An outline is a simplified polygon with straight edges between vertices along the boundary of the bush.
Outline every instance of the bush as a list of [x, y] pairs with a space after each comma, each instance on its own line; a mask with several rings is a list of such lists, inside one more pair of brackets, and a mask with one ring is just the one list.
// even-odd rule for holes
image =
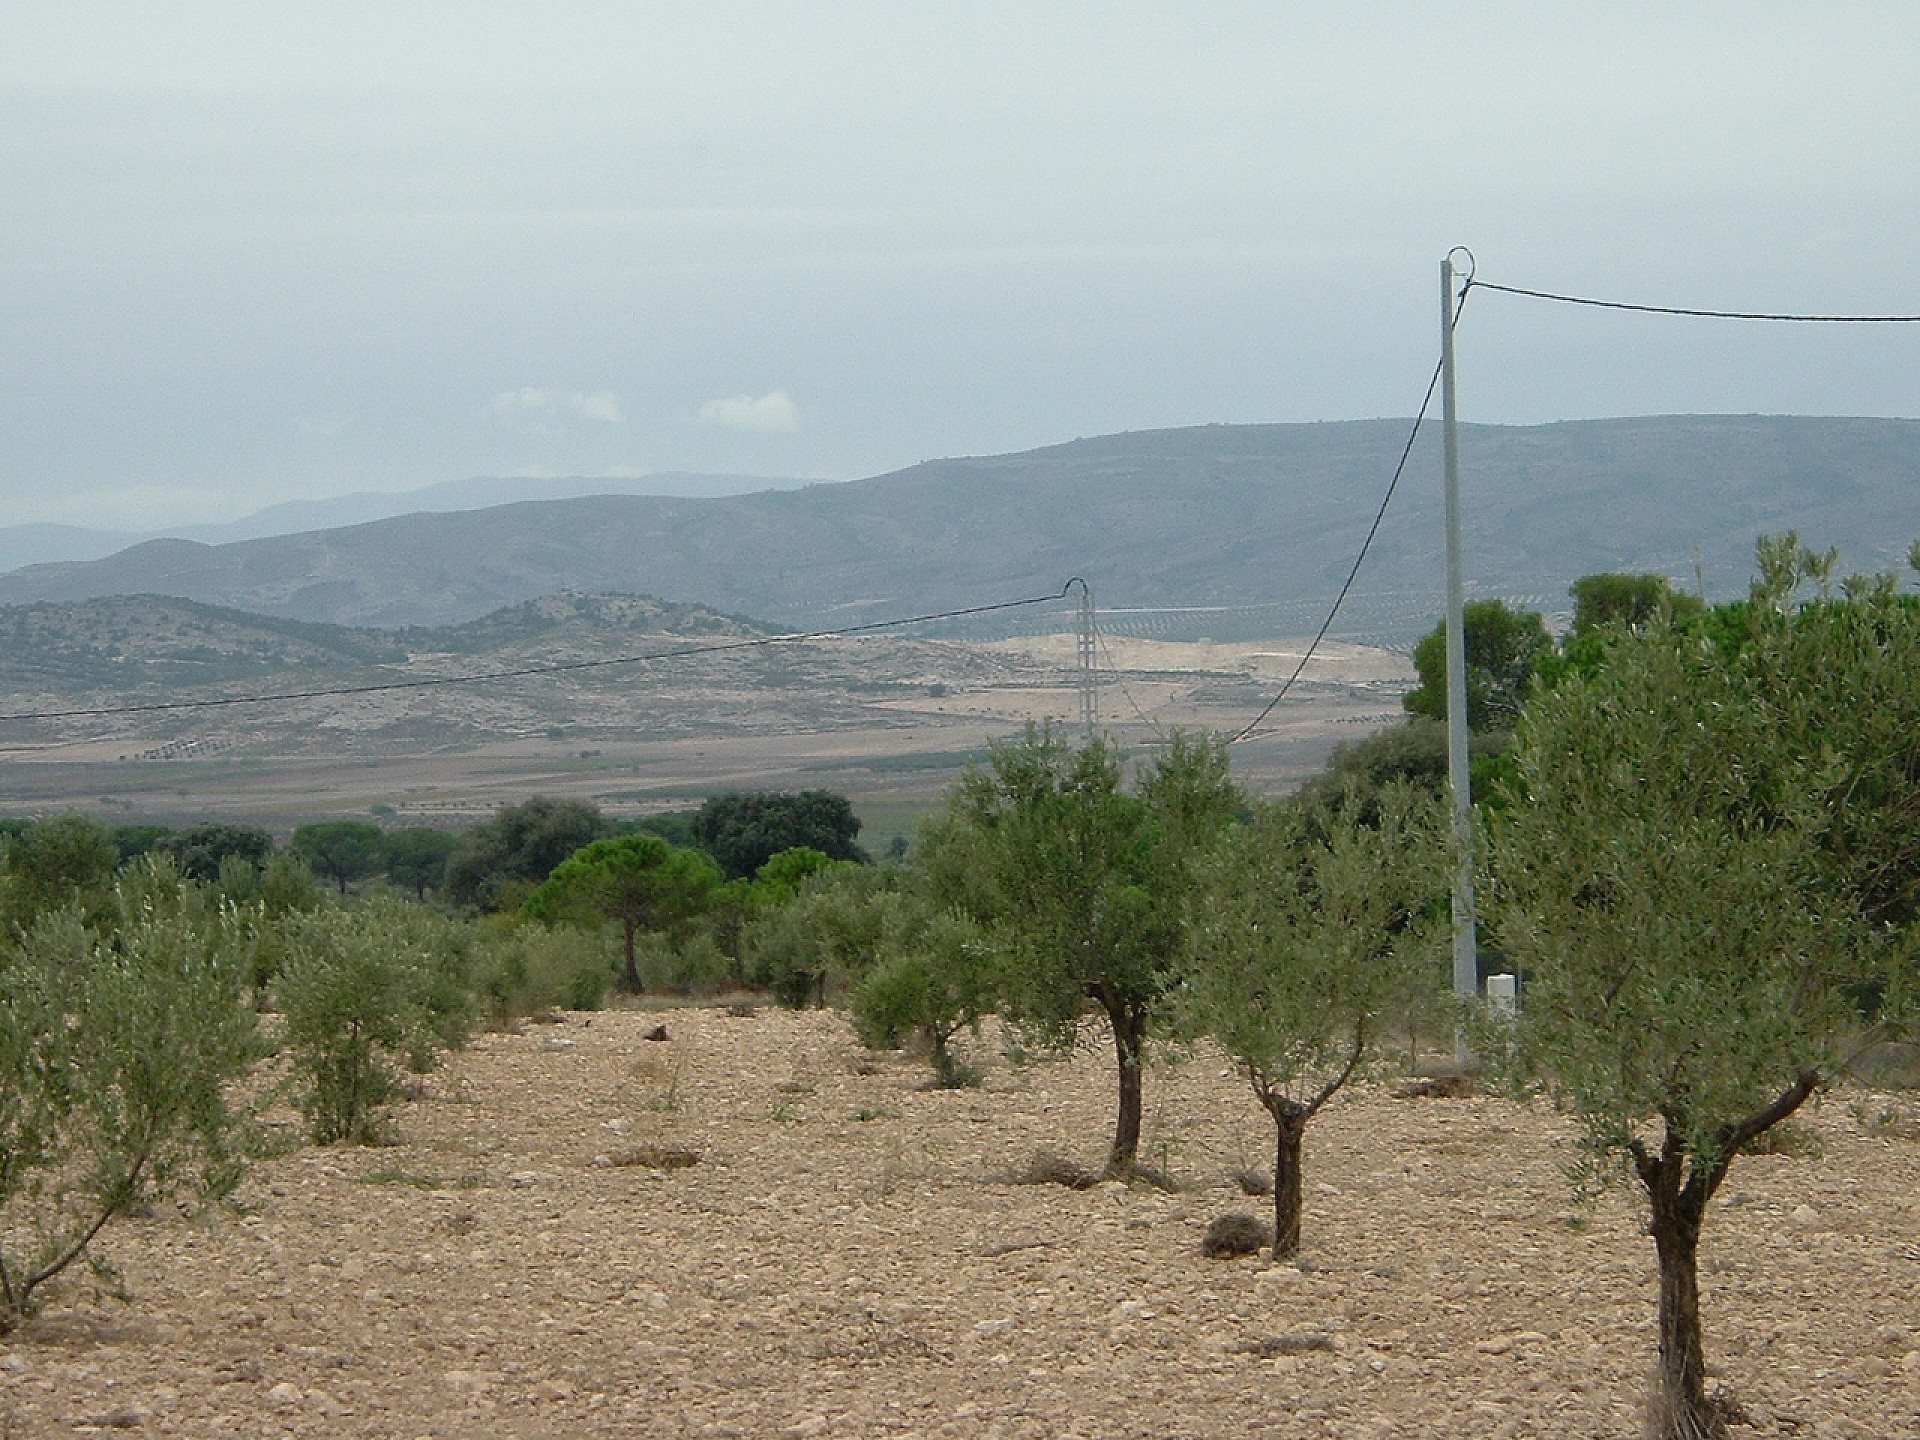
[[229, 907], [212, 915], [122, 886], [114, 894], [119, 917], [110, 939], [92, 930], [73, 909], [44, 916], [0, 961], [0, 1334], [8, 1333], [35, 1309], [41, 1288], [82, 1260], [101, 1281], [113, 1282], [113, 1268], [89, 1247], [107, 1222], [134, 1209], [173, 1199], [206, 1204], [228, 1198], [241, 1176], [245, 1120], [227, 1105], [226, 1089], [261, 1053], [256, 1020], [240, 996], [251, 938], [247, 924]]
[[567, 927], [552, 928], [497, 917], [481, 923], [473, 929], [471, 964], [473, 985], [489, 1023], [502, 1028], [544, 1009], [598, 1010], [615, 981], [614, 947], [606, 937]]
[[286, 959], [273, 989], [284, 1018], [282, 1040], [291, 1055], [296, 1103], [306, 1117], [310, 1138], [317, 1143], [377, 1143], [387, 1138], [391, 1122], [388, 1108], [398, 1091], [397, 1067], [403, 1056], [416, 1069], [427, 1068], [447, 1028], [447, 956], [435, 952], [429, 924], [438, 918], [417, 907], [371, 905], [289, 917], [286, 926]]

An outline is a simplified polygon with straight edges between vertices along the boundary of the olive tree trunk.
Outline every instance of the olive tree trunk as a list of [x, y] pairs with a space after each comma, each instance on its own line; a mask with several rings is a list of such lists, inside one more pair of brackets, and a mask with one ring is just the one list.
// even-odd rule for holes
[[1269, 1102], [1268, 1107], [1275, 1123], [1276, 1139], [1273, 1194], [1274, 1208], [1274, 1233], [1272, 1256], [1276, 1261], [1295, 1258], [1300, 1252], [1303, 1198], [1302, 1158], [1304, 1134], [1310, 1114], [1305, 1108], [1274, 1097], [1278, 1103]]
[[1144, 1004], [1117, 998], [1102, 998], [1102, 1005], [1107, 1014], [1115, 1042], [1118, 1090], [1115, 1129], [1105, 1173], [1109, 1179], [1129, 1179], [1135, 1171], [1142, 1126], [1142, 1065], [1148, 1020]]

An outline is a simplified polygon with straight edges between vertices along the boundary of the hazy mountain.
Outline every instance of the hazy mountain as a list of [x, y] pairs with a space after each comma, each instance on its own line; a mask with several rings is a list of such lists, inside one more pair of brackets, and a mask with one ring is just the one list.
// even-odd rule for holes
[[[795, 626], [822, 627], [964, 607], [1056, 591], [1073, 575], [1088, 579], [1103, 610], [1187, 611], [1153, 623], [1193, 633], [1294, 632], [1311, 625], [1343, 581], [1407, 437], [1407, 421], [1385, 420], [1304, 425], [1219, 426], [1122, 434], [1005, 456], [934, 461], [868, 480], [708, 499], [625, 496], [526, 502], [458, 513], [414, 514], [343, 528], [212, 546], [175, 540], [143, 543], [98, 563], [35, 566], [0, 578], [0, 604], [132, 593], [171, 594], [278, 616], [381, 626], [457, 622], [556, 589], [648, 592]], [[1658, 570], [1719, 597], [1744, 587], [1756, 534], [1793, 527], [1810, 543], [1839, 545], [1848, 569], [1897, 568], [1920, 529], [1920, 421], [1778, 417], [1656, 417], [1521, 427], [1461, 427], [1467, 568], [1471, 588], [1558, 609], [1573, 577], [1608, 569]], [[1338, 628], [1342, 633], [1405, 636], [1431, 623], [1443, 582], [1438, 427], [1423, 436]]]
[[348, 526], [411, 513], [468, 510], [528, 500], [549, 500], [608, 494], [713, 497], [800, 487], [817, 481], [785, 477], [663, 472], [634, 477], [483, 477], [454, 480], [404, 492], [363, 492], [323, 500], [283, 502], [224, 523], [175, 526], [143, 533], [49, 524], [28, 524], [0, 528], [0, 573], [33, 564], [101, 559], [148, 540], [172, 538], [218, 544]]

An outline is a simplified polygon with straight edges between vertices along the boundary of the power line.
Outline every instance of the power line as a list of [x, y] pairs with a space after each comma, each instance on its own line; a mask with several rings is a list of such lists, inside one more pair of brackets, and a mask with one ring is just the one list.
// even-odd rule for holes
[[1743, 311], [1637, 303], [1578, 296], [1500, 284], [1468, 278], [1461, 294], [1476, 288], [1571, 305], [1644, 313], [1705, 318], [1797, 323], [1860, 324], [1920, 324], [1920, 314], [1838, 314]]
[[[1292, 689], [1326, 637], [1363, 564], [1403, 475], [1442, 374], [1443, 361], [1436, 361], [1430, 380], [1387, 488], [1351, 567], [1315, 636], [1291, 674], [1275, 695], [1252, 721], [1228, 739], [1229, 746], [1249, 739]], [[1455, 325], [1468, 293], [1463, 286], [1454, 321]]]
[[708, 655], [775, 645], [844, 637], [1043, 604], [1064, 599], [1078, 580], [1070, 580], [1059, 592], [1013, 600], [983, 604], [886, 621], [871, 622], [834, 629], [755, 637], [616, 657], [525, 666], [466, 675], [433, 677], [258, 695], [2, 714], [0, 722], [122, 717], [167, 712], [223, 708], [474, 684]]

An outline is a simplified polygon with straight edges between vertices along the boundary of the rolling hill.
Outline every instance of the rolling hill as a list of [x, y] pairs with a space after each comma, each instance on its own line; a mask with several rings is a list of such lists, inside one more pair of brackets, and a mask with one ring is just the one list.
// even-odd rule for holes
[[[1281, 634], [1308, 630], [1345, 577], [1407, 436], [1406, 420], [1211, 427], [1109, 435], [1007, 456], [932, 461], [873, 479], [707, 499], [607, 495], [402, 516], [358, 525], [218, 545], [152, 540], [100, 561], [32, 566], [0, 577], [0, 605], [152, 592], [291, 619], [383, 627], [459, 623], [555, 590], [644, 592], [795, 627], [824, 628], [1052, 592], [1081, 575], [1121, 629], [1128, 611], [1153, 611], [1158, 634]], [[1599, 570], [1655, 570], [1722, 597], [1743, 587], [1756, 534], [1795, 527], [1809, 543], [1840, 546], [1848, 569], [1897, 568], [1920, 529], [1920, 421], [1711, 415], [1461, 428], [1469, 586], [1554, 610], [1574, 577]], [[1425, 431], [1336, 633], [1402, 641], [1432, 623], [1442, 584], [1439, 444]]]

